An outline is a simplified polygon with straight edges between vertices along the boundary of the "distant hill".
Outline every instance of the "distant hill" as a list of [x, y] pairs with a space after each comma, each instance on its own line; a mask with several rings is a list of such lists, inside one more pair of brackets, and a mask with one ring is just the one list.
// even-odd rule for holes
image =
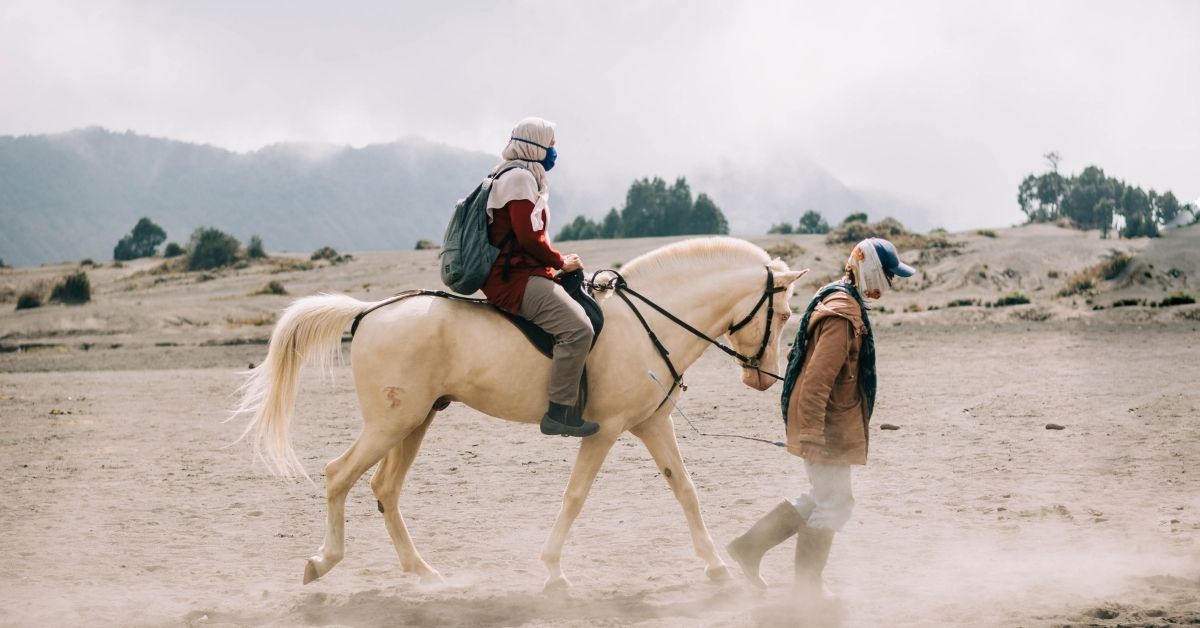
[[[252, 233], [262, 236], [268, 250], [309, 251], [323, 245], [354, 251], [411, 249], [418, 239], [440, 240], [454, 202], [468, 193], [499, 158], [414, 138], [356, 148], [332, 145], [278, 144], [247, 153], [155, 137], [90, 128], [60, 134], [0, 137], [0, 259], [17, 266], [88, 258], [110, 260], [114, 244], [144, 215], [166, 228], [170, 240], [184, 243], [197, 226], [213, 226], [232, 233], [244, 242]], [[688, 172], [598, 173], [566, 163], [554, 173], [551, 204], [555, 231], [579, 213], [599, 220], [610, 207], [621, 207], [631, 180], [645, 176], [688, 177], [694, 193], [708, 193], [724, 211], [734, 235], [762, 235], [774, 222], [796, 222], [805, 209], [818, 209], [833, 223], [852, 212], [866, 211], [874, 220], [890, 214], [912, 228], [924, 229], [938, 224], [931, 210], [872, 191], [850, 188], [822, 168], [805, 160], [780, 158], [763, 167], [728, 161]]]
[[308, 250], [327, 244], [343, 250], [408, 249], [420, 238], [440, 239], [450, 209], [496, 163], [496, 157], [415, 139], [356, 148], [282, 143], [244, 154], [209, 146], [91, 128], [54, 135], [0, 137], [0, 257], [9, 264], [24, 265], [85, 258], [110, 259], [115, 242], [142, 216], [148, 216], [167, 230], [170, 240], [184, 242], [196, 227], [208, 224], [230, 232], [244, 241], [252, 234], [262, 235], [269, 250]]

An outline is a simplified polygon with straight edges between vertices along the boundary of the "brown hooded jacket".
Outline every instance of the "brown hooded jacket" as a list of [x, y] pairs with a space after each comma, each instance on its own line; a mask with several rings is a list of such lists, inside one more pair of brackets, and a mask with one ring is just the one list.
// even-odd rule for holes
[[858, 302], [846, 292], [837, 291], [830, 294], [813, 311], [809, 324], [806, 356], [788, 405], [787, 446], [789, 452], [815, 462], [831, 464], [866, 464], [868, 443], [868, 417], [859, 380], [859, 354], [863, 338], [867, 332]]

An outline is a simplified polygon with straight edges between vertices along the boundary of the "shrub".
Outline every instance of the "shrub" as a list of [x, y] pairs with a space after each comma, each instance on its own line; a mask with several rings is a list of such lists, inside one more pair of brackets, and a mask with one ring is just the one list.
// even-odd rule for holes
[[9, 266], [4, 262], [2, 258], [0, 258], [0, 269], [9, 268]]
[[174, 242], [169, 242], [165, 247], [163, 253], [163, 258], [174, 258], [185, 254], [186, 250], [181, 246]]
[[973, 299], [968, 299], [965, 298], [961, 299], [956, 299], [951, 301], [947, 303], [946, 308], [966, 307], [978, 305], [978, 301]]
[[240, 244], [236, 238], [215, 228], [201, 227], [192, 234], [188, 249], [188, 270], [204, 270], [218, 268], [230, 265], [236, 260]]
[[90, 301], [91, 293], [90, 281], [86, 272], [80, 271], [66, 277], [52, 288], [50, 300], [70, 304], [81, 304]]
[[80, 262], [80, 266], [92, 267], [97, 266], [92, 258], [85, 258]]
[[281, 282], [274, 280], [270, 281], [257, 291], [251, 294], [254, 295], [287, 295], [288, 293]]
[[1194, 304], [1196, 302], [1194, 297], [1190, 294], [1185, 292], [1177, 292], [1171, 294], [1158, 303], [1159, 307], [1165, 307]]
[[975, 234], [982, 237], [993, 238], [997, 238], [997, 234], [992, 230], [983, 229], [979, 230], [976, 230]]
[[1051, 279], [1056, 279], [1060, 277], [1060, 271], [1052, 269], [1047, 272], [1047, 277]]
[[784, 222], [782, 223], [774, 224], [768, 229], [767, 234], [770, 235], [781, 234], [785, 235], [793, 233], [793, 226], [789, 223]]
[[21, 293], [18, 297], [15, 310], [38, 308], [43, 305], [43, 290], [37, 287], [27, 289]]
[[246, 250], [246, 256], [251, 259], [262, 259], [267, 257], [262, 240], [258, 235], [252, 235], [249, 240]]
[[131, 233], [122, 238], [115, 247], [113, 255], [114, 260], [130, 260], [154, 255], [157, 248], [166, 238], [166, 233], [163, 229], [148, 218], [144, 217], [137, 222]]
[[1002, 307], [1026, 304], [1030, 303], [1029, 298], [1020, 292], [1012, 292], [1006, 295], [1005, 295], [993, 303], [993, 307]]
[[905, 306], [903, 311], [909, 313], [920, 312], [925, 310], [919, 303], [914, 302], [910, 302]]
[[862, 212], [850, 213], [843, 221], [841, 226], [844, 226], [854, 222], [868, 223], [868, 215]]
[[1095, 290], [1096, 284], [1094, 279], [1089, 272], [1084, 271], [1079, 273], [1072, 274], [1067, 280], [1066, 286], [1058, 292], [1059, 297], [1071, 296], [1078, 294], [1087, 294], [1091, 293]]
[[845, 222], [838, 227], [830, 231], [826, 238], [826, 243], [833, 244], [856, 243], [869, 237], [873, 237], [875, 234], [868, 223], [856, 219], [855, 221]]
[[[1117, 251], [1112, 251], [1107, 258], [1068, 277], [1066, 286], [1059, 292], [1059, 296], [1070, 296], [1076, 294], [1087, 294], [1094, 293], [1098, 288], [1101, 281], [1112, 280], [1120, 276], [1132, 262], [1133, 256]], [[1051, 278], [1057, 276], [1057, 271], [1050, 271], [1054, 273]]]
[[429, 240], [423, 239], [416, 241], [415, 250], [435, 250], [440, 248], [440, 245], [436, 244]]
[[783, 241], [775, 244], [765, 249], [768, 254], [773, 257], [777, 257], [783, 260], [788, 261], [795, 259], [806, 252], [804, 248], [790, 241]]
[[344, 255], [339, 254], [335, 249], [329, 246], [322, 246], [314, 251], [309, 259], [313, 261], [325, 260], [330, 262], [335, 265], [352, 260], [352, 256], [348, 254]]
[[1129, 265], [1133, 259], [1132, 255], [1117, 251], [1113, 251], [1107, 259], [1097, 265], [1100, 276], [1105, 280], [1111, 280], [1117, 278]]
[[1131, 298], [1127, 298], [1125, 299], [1121, 299], [1114, 302], [1111, 305], [1112, 308], [1115, 308], [1144, 305], [1144, 302], [1137, 299]]

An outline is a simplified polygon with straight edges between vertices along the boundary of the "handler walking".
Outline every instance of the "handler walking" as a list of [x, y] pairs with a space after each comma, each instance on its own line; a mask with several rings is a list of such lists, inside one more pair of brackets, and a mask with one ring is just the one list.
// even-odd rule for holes
[[843, 278], [820, 289], [807, 307], [789, 357], [782, 396], [782, 408], [787, 427], [787, 451], [803, 459], [811, 487], [807, 493], [783, 501], [725, 548], [751, 582], [762, 589], [768, 586], [759, 573], [761, 559], [767, 551], [796, 534], [795, 565], [795, 586], [800, 596], [811, 601], [824, 595], [822, 575], [835, 534], [849, 521], [854, 503], [850, 465], [866, 465], [869, 427], [876, 389], [875, 357], [873, 337], [863, 297], [878, 300], [895, 276], [911, 277], [915, 269], [901, 262], [894, 244], [879, 238], [868, 238], [855, 246], [847, 262]]

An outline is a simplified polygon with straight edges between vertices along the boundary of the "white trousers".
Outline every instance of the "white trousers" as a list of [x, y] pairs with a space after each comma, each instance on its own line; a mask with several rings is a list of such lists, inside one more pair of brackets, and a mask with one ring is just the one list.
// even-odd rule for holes
[[851, 465], [826, 464], [804, 460], [804, 465], [811, 489], [806, 493], [788, 500], [806, 520], [808, 527], [830, 529], [838, 532], [850, 519], [854, 504], [854, 499], [851, 487]]

